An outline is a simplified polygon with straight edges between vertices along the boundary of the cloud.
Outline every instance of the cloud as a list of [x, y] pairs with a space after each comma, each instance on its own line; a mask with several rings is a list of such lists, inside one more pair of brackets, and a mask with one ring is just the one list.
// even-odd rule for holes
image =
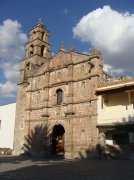
[[0, 83], [0, 95], [3, 96], [5, 97], [3, 98], [14, 98], [15, 96], [15, 94], [14, 94], [16, 91], [16, 83], [13, 83], [9, 81], [4, 82], [6, 83]]
[[19, 69], [20, 61], [22, 58], [24, 54], [24, 46], [27, 40], [27, 38], [26, 34], [23, 33], [21, 29], [22, 28], [20, 23], [19, 22], [15, 20], [8, 19], [2, 22], [4, 23], [0, 25], [0, 69], [1, 71], [0, 72], [1, 74], [4, 78], [0, 84], [0, 96], [4, 98], [3, 99], [2, 102], [8, 98], [14, 98], [15, 96], [16, 91], [16, 87], [19, 77]]
[[114, 76], [115, 75], [123, 74], [124, 73], [123, 69], [117, 68], [115, 69], [111, 66], [107, 64], [104, 64], [103, 70], [106, 72], [110, 73], [109, 74]]
[[103, 8], [99, 8], [93, 11], [82, 17], [78, 23], [73, 29], [73, 33], [75, 38], [79, 38], [82, 42], [89, 42], [93, 48], [94, 47], [95, 47], [101, 50], [104, 56], [104, 61], [107, 66], [108, 67], [104, 69], [111, 70], [113, 69], [114, 74], [115, 73], [128, 73], [132, 75], [134, 75], [133, 69], [134, 63], [134, 49], [133, 51], [134, 43], [134, 14], [130, 14], [129, 12], [119, 12], [114, 10], [109, 6], [104, 6]]

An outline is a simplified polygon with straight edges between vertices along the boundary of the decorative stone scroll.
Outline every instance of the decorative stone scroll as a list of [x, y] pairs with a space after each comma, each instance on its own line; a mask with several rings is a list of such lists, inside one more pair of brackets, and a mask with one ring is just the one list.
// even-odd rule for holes
[[90, 55], [101, 55], [101, 52], [98, 50], [94, 48], [93, 47], [90, 51]]

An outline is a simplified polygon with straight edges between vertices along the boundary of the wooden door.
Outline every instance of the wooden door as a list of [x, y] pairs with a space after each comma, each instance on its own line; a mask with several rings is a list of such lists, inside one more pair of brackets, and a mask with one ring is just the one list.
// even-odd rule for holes
[[58, 137], [57, 135], [56, 144], [56, 154], [59, 155], [64, 155], [64, 135], [59, 135]]

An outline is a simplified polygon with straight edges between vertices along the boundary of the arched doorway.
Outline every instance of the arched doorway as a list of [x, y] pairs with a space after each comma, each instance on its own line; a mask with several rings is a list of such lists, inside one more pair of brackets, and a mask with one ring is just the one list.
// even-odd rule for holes
[[52, 153], [58, 155], [64, 155], [64, 135], [65, 131], [63, 126], [61, 125], [55, 125], [53, 129], [52, 140]]

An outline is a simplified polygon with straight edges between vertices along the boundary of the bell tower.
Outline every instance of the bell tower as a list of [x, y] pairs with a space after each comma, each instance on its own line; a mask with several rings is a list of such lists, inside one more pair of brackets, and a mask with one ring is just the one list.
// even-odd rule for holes
[[39, 21], [33, 28], [30, 32], [29, 35], [29, 39], [27, 45], [26, 43], [25, 53], [25, 57], [22, 62], [20, 70], [21, 73], [20, 82], [22, 82], [29, 77], [32, 76], [43, 63], [45, 61], [50, 58], [50, 45], [48, 39], [49, 36], [48, 31], [43, 23], [42, 23], [40, 19]]
[[28, 129], [30, 126], [30, 113], [32, 112], [29, 108], [31, 107], [32, 91], [31, 91], [33, 83], [34, 76], [38, 70], [45, 62], [49, 63], [50, 55], [50, 47], [48, 39], [48, 31], [45, 26], [40, 20], [33, 28], [29, 33], [29, 38], [25, 48], [26, 53], [24, 58], [21, 63], [20, 72], [20, 79], [19, 83], [17, 87], [17, 92], [16, 109], [16, 113], [14, 143], [14, 152], [12, 152], [16, 155], [24, 152], [22, 148], [24, 143], [25, 143], [25, 135], [28, 131]]

